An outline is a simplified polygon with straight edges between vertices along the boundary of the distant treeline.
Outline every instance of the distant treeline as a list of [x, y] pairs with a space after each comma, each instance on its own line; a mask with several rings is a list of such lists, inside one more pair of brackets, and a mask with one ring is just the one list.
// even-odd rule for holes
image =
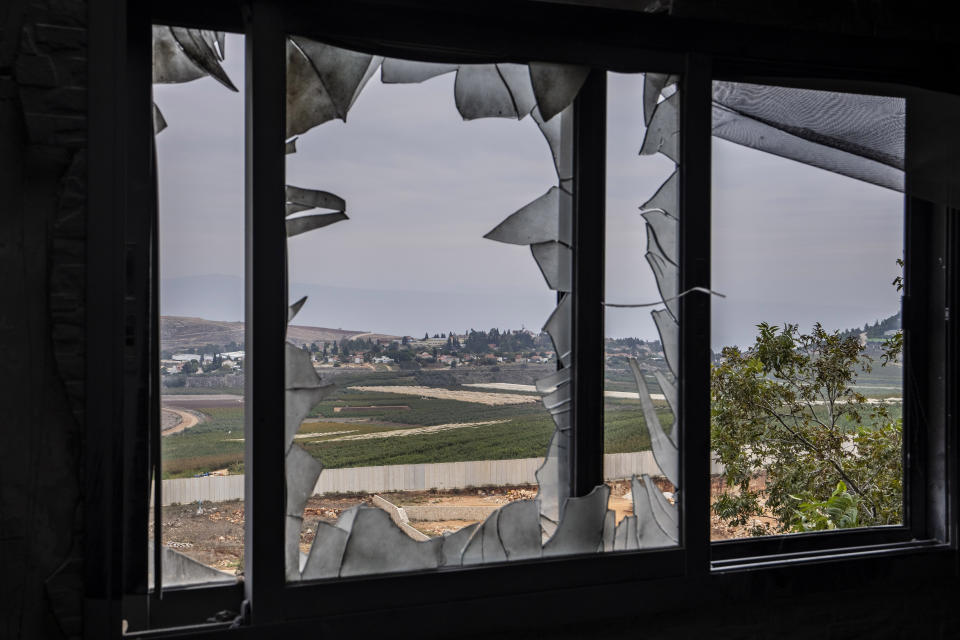
[[845, 337], [852, 336], [858, 336], [862, 333], [866, 333], [867, 338], [883, 338], [886, 331], [897, 330], [901, 329], [901, 312], [897, 313], [882, 320], [876, 320], [872, 325], [867, 323], [861, 328], [852, 328], [841, 332], [841, 336]]

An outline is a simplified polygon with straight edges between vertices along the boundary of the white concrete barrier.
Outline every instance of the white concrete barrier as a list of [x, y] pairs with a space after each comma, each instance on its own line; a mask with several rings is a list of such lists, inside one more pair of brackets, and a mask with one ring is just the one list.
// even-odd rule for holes
[[[438, 489], [455, 489], [490, 486], [536, 485], [535, 471], [543, 464], [543, 458], [379, 466], [336, 469], [326, 469], [322, 472], [313, 493], [373, 493]], [[244, 494], [244, 475], [233, 475], [163, 480], [163, 505], [194, 503], [200, 500], [216, 502], [242, 499]], [[604, 476], [606, 480], [628, 479], [635, 474], [659, 475], [659, 469], [650, 451], [604, 455]], [[711, 473], [722, 473], [722, 468], [714, 462], [711, 466]]]

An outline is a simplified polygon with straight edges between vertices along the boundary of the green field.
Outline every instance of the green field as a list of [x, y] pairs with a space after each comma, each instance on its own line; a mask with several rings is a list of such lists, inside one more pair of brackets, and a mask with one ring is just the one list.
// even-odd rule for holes
[[[389, 385], [416, 384], [412, 376], [400, 373], [378, 373], [337, 378], [338, 389], [311, 412], [311, 417], [322, 421], [304, 423], [299, 433], [332, 433], [329, 437], [298, 439], [298, 443], [329, 468], [540, 457], [544, 455], [554, 428], [553, 421], [540, 403], [494, 406], [444, 399], [426, 399], [411, 395], [354, 391], [346, 387], [353, 385]], [[242, 408], [200, 408], [207, 421], [185, 431], [163, 439], [164, 478], [188, 477], [226, 467], [233, 473], [243, 472], [243, 439]], [[608, 398], [605, 404], [605, 452], [618, 453], [649, 449], [650, 441], [637, 400]], [[476, 421], [504, 421], [498, 424], [461, 428], [433, 433], [365, 440], [333, 440], [347, 430], [351, 435]], [[410, 409], [373, 409], [346, 415], [333, 412], [336, 406], [381, 406], [404, 405]], [[658, 402], [661, 422], [668, 431], [674, 419], [663, 403]], [[493, 393], [497, 390], [462, 388]]]
[[244, 448], [243, 437], [243, 410], [239, 407], [211, 407], [202, 409], [207, 421], [179, 433], [162, 438], [163, 477], [168, 478], [190, 477], [196, 474], [226, 468], [233, 472], [238, 472], [242, 465]]
[[[355, 385], [416, 385], [415, 377], [405, 372], [371, 372], [337, 378], [338, 389], [311, 412], [312, 422], [305, 422], [299, 433], [331, 434], [297, 440], [299, 444], [329, 468], [540, 457], [544, 455], [554, 428], [553, 422], [540, 403], [494, 406], [444, 399], [427, 399], [414, 395], [355, 391], [347, 387]], [[238, 407], [210, 407], [200, 409], [207, 421], [180, 433], [163, 438], [164, 478], [187, 477], [227, 467], [232, 474], [243, 471], [243, 409]], [[605, 398], [603, 419], [605, 453], [619, 453], [647, 450], [651, 446], [638, 399]], [[504, 421], [498, 424], [465, 427], [433, 433], [363, 440], [337, 440], [341, 436], [477, 421]], [[902, 392], [894, 387], [900, 370], [885, 369], [881, 375], [871, 375], [860, 391], [869, 397], [898, 397]], [[668, 433], [674, 418], [663, 401], [656, 401], [660, 423]], [[634, 391], [636, 385], [616, 375], [619, 379], [605, 381], [607, 390]], [[338, 406], [373, 406], [370, 410], [343, 414], [333, 411]], [[891, 420], [900, 417], [900, 405], [886, 407]], [[496, 390], [453, 386], [448, 388], [496, 393]], [[410, 409], [388, 409], [386, 405], [404, 405]], [[650, 390], [656, 394], [661, 390], [651, 383]]]

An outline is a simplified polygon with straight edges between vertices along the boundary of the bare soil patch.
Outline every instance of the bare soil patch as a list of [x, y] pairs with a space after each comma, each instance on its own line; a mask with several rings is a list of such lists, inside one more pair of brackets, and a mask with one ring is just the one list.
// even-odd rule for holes
[[470, 391], [460, 391], [441, 388], [421, 386], [352, 386], [348, 389], [359, 391], [389, 393], [404, 395], [414, 395], [422, 397], [453, 400], [483, 404], [493, 406], [534, 403], [540, 402], [540, 396], [503, 393], [494, 393]]
[[[776, 531], [779, 522], [771, 515], [765, 515], [751, 519], [747, 524], [735, 526], [727, 524], [711, 510], [710, 516], [711, 530], [711, 540], [720, 540], [744, 538], [752, 537], [751, 532], [752, 528], [758, 525], [767, 525], [771, 531]], [[715, 497], [721, 494], [734, 494], [738, 492], [735, 488], [727, 486], [722, 476], [716, 476], [711, 479], [711, 496]], [[766, 474], [759, 474], [750, 481], [750, 490], [756, 490], [763, 489], [766, 484]], [[766, 513], [765, 499], [760, 499]]]

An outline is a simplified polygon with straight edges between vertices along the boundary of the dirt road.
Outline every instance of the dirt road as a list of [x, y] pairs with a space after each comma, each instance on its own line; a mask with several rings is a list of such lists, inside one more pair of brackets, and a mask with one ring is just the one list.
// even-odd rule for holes
[[183, 431], [198, 424], [200, 420], [198, 416], [192, 412], [174, 408], [165, 407], [161, 410], [169, 415], [174, 413], [178, 421], [171, 427], [163, 430], [161, 434], [164, 437], [178, 433]]

